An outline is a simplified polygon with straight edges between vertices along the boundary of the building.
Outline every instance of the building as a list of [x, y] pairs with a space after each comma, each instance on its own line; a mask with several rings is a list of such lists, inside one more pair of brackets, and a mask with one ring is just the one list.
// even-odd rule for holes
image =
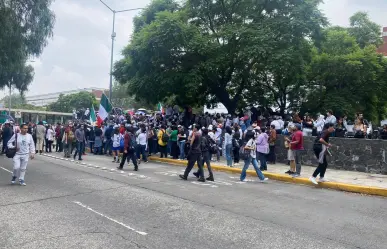
[[97, 88], [93, 87], [91, 88], [82, 88], [74, 90], [59, 92], [44, 94], [29, 96], [26, 97], [26, 102], [29, 104], [37, 106], [46, 106], [54, 102], [56, 102], [61, 94], [66, 95], [75, 94], [81, 92], [87, 92], [91, 93], [98, 99], [100, 99], [103, 93], [109, 90], [102, 88]]
[[385, 27], [384, 26], [382, 35], [383, 41], [383, 45], [382, 45], [378, 48], [377, 52], [383, 54], [385, 56], [387, 56], [387, 27]]

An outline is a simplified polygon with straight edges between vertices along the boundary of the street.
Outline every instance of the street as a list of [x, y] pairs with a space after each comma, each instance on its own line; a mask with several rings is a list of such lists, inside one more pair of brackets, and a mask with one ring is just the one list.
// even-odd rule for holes
[[189, 181], [180, 180], [178, 175], [185, 168], [155, 163], [141, 163], [139, 172], [134, 172], [132, 167], [125, 166], [123, 171], [116, 170], [116, 164], [110, 162], [110, 158], [104, 157], [85, 156], [84, 162], [78, 163], [61, 159], [62, 154], [53, 154], [56, 158], [38, 155], [35, 160], [29, 162], [26, 177], [27, 186], [11, 185], [12, 161], [4, 157], [0, 157], [0, 248], [147, 248], [151, 249], [172, 248], [228, 249], [237, 248], [306, 248], [310, 249], [325, 248], [339, 249], [344, 248], [383, 249], [387, 247], [387, 199], [290, 184], [273, 181], [262, 183], [249, 176], [249, 182], [238, 182], [239, 175], [215, 172], [215, 182], [198, 183], [191, 174]]

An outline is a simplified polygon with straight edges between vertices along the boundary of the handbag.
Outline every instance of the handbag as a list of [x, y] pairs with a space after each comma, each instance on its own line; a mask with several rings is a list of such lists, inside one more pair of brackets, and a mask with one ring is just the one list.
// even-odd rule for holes
[[15, 135], [15, 147], [13, 148], [8, 148], [6, 152], [6, 157], [9, 158], [14, 158], [15, 154], [16, 156], [17, 148], [17, 132]]

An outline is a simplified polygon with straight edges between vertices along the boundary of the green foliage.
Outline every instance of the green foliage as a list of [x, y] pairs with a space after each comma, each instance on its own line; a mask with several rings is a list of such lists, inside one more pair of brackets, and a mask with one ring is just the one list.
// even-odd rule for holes
[[[11, 108], [14, 109], [36, 110], [44, 111], [47, 109], [44, 107], [40, 107], [32, 105], [27, 103], [23, 94], [17, 93], [15, 93], [11, 95]], [[6, 108], [10, 107], [9, 106], [9, 96], [5, 96], [5, 97], [0, 100], [0, 101], [4, 106]]]
[[[32, 1], [28, 0], [8, 1], [0, 0], [0, 21], [1, 25], [0, 32], [0, 89], [11, 84], [21, 91], [26, 91], [28, 84], [32, 81], [33, 75], [33, 71], [31, 67], [24, 65], [30, 56], [38, 56], [42, 53], [43, 49], [47, 44], [47, 38], [52, 36], [52, 32], [54, 24], [54, 16], [52, 12], [49, 8], [52, 0], [36, 0]], [[20, 81], [20, 75], [25, 75], [23, 81]], [[19, 79], [14, 79], [19, 77]]]
[[381, 36], [381, 26], [375, 23], [370, 20], [368, 14], [365, 12], [358, 12], [350, 17], [350, 27], [348, 30], [350, 34], [354, 37], [361, 48], [363, 48], [369, 45], [374, 45], [377, 47], [383, 43]]
[[136, 99], [135, 96], [130, 96], [128, 93], [128, 85], [126, 84], [118, 84], [118, 83], [113, 85], [112, 93], [112, 97], [111, 101], [113, 106], [116, 107], [123, 108], [124, 110], [129, 109], [133, 109], [138, 110], [136, 109], [143, 108], [153, 110], [155, 109], [155, 105], [150, 104], [145, 101], [147, 100], [141, 99]]
[[77, 110], [83, 108], [91, 108], [92, 105], [94, 105], [94, 108], [98, 108], [99, 104], [95, 97], [92, 93], [86, 92], [80, 92], [75, 94], [65, 95], [61, 94], [56, 102], [52, 103], [47, 106], [47, 110], [50, 111], [63, 112], [68, 113], [72, 113], [73, 109]]
[[[281, 68], [276, 65], [280, 58], [287, 60], [285, 64], [291, 65], [300, 60], [299, 49], [305, 49], [306, 37], [313, 38], [318, 37], [321, 32], [321, 25], [325, 24], [325, 19], [318, 10], [317, 6], [321, 1], [316, 0], [258, 1], [253, 2], [244, 0], [220, 1], [191, 0], [186, 2], [176, 11], [167, 10], [155, 14], [153, 18], [147, 18], [153, 21], [139, 29], [133, 35], [131, 42], [123, 52], [124, 58], [115, 65], [115, 77], [121, 83], [128, 83], [131, 94], [144, 98], [155, 103], [171, 96], [177, 96], [180, 105], [187, 104], [214, 104], [220, 102], [224, 104], [230, 113], [234, 112], [239, 106], [244, 106], [250, 96], [256, 93], [262, 93], [261, 79], [266, 75], [272, 75], [274, 70], [280, 72]], [[286, 74], [275, 77], [283, 84], [288, 81], [285, 77], [298, 78], [298, 73], [305, 63], [303, 59], [292, 69], [287, 69]], [[148, 8], [153, 9], [160, 1], [152, 3]], [[275, 94], [270, 94], [275, 98]]]

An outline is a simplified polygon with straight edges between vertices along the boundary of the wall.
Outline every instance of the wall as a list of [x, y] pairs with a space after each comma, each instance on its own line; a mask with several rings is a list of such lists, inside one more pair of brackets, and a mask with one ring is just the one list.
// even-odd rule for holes
[[[344, 170], [365, 172], [370, 173], [376, 173], [387, 174], [386, 152], [387, 148], [387, 140], [350, 139], [348, 138], [331, 138], [330, 143], [334, 146], [331, 148], [332, 156], [327, 156], [329, 168]], [[306, 165], [317, 166], [317, 162], [312, 149], [315, 137], [304, 137], [304, 144], [305, 150], [302, 156], [302, 164]], [[276, 150], [277, 162], [286, 163], [287, 161], [287, 151], [284, 146], [284, 136], [278, 136]]]

